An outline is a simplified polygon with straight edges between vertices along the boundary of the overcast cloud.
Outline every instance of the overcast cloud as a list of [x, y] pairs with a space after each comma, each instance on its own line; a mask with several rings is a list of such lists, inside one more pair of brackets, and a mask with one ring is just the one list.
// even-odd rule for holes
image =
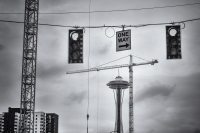
[[[68, 64], [68, 32], [69, 28], [42, 26], [38, 26], [37, 69], [35, 110], [50, 113], [55, 113], [59, 115], [59, 133], [85, 133], [87, 124], [88, 93], [89, 95], [89, 133], [108, 133], [114, 130], [115, 118], [115, 105], [113, 92], [106, 85], [109, 81], [114, 80], [118, 73], [118, 69], [113, 69], [96, 72], [91, 72], [88, 79], [88, 73], [66, 75], [66, 71], [84, 69], [88, 68], [88, 58], [90, 67], [94, 67], [126, 56], [131, 54], [146, 60], [158, 59], [159, 63], [152, 65], [137, 66], [133, 68], [134, 110], [134, 123], [135, 133], [200, 133], [200, 103], [200, 60], [200, 21], [185, 22], [185, 28], [181, 30], [182, 59], [178, 60], [166, 60], [166, 36], [165, 25], [148, 26], [139, 28], [124, 28], [131, 29], [131, 50], [116, 52], [116, 34], [110, 39], [106, 35], [111, 36], [117, 31], [123, 30], [120, 28], [100, 28], [90, 29], [90, 38], [89, 35], [89, 29], [85, 28], [84, 39], [84, 64]], [[17, 108], [20, 107], [22, 60], [23, 33], [24, 25], [11, 23], [0, 22], [0, 114], [7, 111], [9, 107]], [[112, 12], [90, 13], [90, 22], [91, 26], [116, 25], [132, 25], [162, 23], [167, 23], [192, 19], [199, 18], [200, 10], [200, 4], [193, 5], [147, 10], [136, 10], [120, 12]], [[190, 3], [198, 3], [198, 0], [153, 0], [149, 1], [143, 0], [127, 0], [121, 1], [117, 0], [91, 0], [91, 11], [131, 9], [176, 5], [182, 5]], [[39, 13], [76, 12], [89, 11], [89, 0], [40, 0]], [[89, 14], [79, 14], [45, 15], [39, 14], [39, 23], [44, 23], [73, 26], [89, 26]], [[25, 4], [23, 0], [0, 0], [0, 13], [23, 13]], [[123, 125], [125, 133], [129, 133], [129, 92], [127, 89], [124, 94], [123, 111]], [[0, 20], [24, 21], [24, 15], [17, 14], [13, 15], [5, 14], [0, 14]], [[119, 71], [124, 80], [129, 80], [128, 68], [121, 68]], [[129, 64], [129, 57], [107, 65]], [[132, 62], [137, 63], [147, 61], [134, 57]]]

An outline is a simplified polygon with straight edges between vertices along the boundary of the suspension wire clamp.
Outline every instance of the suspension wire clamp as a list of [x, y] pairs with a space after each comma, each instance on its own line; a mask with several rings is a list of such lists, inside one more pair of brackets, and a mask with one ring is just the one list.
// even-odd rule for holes
[[170, 23], [173, 25], [175, 25], [175, 22], [173, 21]]
[[84, 34], [86, 30], [85, 27], [82, 27]]
[[76, 28], [77, 29], [81, 27], [77, 25], [76, 25], [72, 28]]
[[106, 28], [105, 24], [101, 27], [101, 31], [105, 26]]
[[125, 25], [122, 25], [122, 31], [124, 31]]

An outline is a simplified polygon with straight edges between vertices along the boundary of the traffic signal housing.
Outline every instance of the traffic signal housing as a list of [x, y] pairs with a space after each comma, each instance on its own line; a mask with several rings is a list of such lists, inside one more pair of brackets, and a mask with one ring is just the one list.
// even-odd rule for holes
[[171, 26], [166, 26], [166, 37], [167, 53], [167, 59], [182, 59], [181, 48], [181, 29], [180, 25], [173, 25]]
[[68, 50], [69, 48], [68, 55], [68, 63], [83, 63], [83, 29], [70, 29], [69, 32], [69, 46]]

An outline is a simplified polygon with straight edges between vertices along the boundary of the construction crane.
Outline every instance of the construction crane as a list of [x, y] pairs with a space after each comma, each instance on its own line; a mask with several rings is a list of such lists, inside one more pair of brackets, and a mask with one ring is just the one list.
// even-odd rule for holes
[[153, 65], [158, 62], [157, 60], [153, 60], [148, 62], [140, 63], [132, 63], [132, 55], [130, 55], [130, 60], [129, 64], [116, 65], [112, 66], [101, 67], [97, 67], [88, 69], [77, 70], [73, 71], [67, 71], [66, 74], [82, 73], [85, 72], [97, 71], [110, 69], [121, 68], [125, 67], [129, 67], [129, 85], [130, 83], [129, 90], [129, 133], [133, 133], [134, 131], [133, 110], [133, 72], [132, 67], [135, 66], [146, 65], [150, 64]]
[[37, 48], [37, 44], [38, 24], [38, 18], [39, 0], [25, 0], [25, 7], [24, 24], [24, 28], [23, 49], [22, 70], [21, 88], [21, 92], [20, 111], [20, 120], [19, 133], [34, 133], [34, 121], [35, 101], [35, 97], [36, 77], [36, 66]]

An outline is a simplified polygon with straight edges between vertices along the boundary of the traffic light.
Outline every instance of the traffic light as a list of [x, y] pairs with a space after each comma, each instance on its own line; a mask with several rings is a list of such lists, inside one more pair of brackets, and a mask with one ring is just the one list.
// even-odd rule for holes
[[180, 25], [174, 25], [170, 26], [166, 26], [166, 37], [167, 53], [167, 59], [180, 59], [182, 58], [181, 49], [181, 33], [180, 29], [181, 31]]
[[68, 63], [83, 63], [83, 29], [70, 29], [69, 32], [69, 46], [68, 50], [69, 48], [68, 55], [69, 53], [68, 58]]

